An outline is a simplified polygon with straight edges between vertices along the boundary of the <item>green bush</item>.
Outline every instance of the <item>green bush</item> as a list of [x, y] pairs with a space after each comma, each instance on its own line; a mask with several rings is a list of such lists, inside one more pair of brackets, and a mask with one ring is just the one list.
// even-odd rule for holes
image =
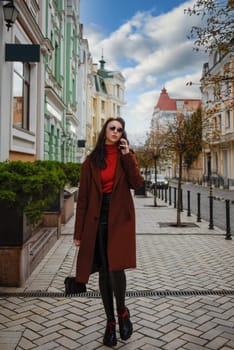
[[61, 166], [66, 176], [66, 182], [72, 186], [77, 187], [80, 178], [81, 164], [77, 163], [68, 162], [66, 163], [61, 163]]
[[11, 161], [9, 162], [0, 163], [0, 206], [10, 207], [14, 207], [21, 211], [23, 210], [27, 218], [30, 223], [36, 223], [40, 218], [44, 210], [55, 200], [58, 193], [64, 186], [67, 181], [65, 173], [60, 163], [51, 161], [37, 161], [33, 162]]

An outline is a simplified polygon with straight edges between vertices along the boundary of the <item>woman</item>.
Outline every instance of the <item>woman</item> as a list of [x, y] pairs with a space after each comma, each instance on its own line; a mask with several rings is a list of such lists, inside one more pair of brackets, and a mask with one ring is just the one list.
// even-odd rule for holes
[[74, 238], [75, 245], [79, 247], [77, 266], [76, 281], [86, 284], [91, 273], [99, 271], [99, 287], [107, 319], [106, 329], [103, 340], [103, 344], [110, 347], [117, 344], [113, 292], [116, 300], [117, 311], [120, 335], [121, 339], [126, 340], [132, 335], [132, 326], [129, 311], [125, 304], [126, 280], [125, 269], [136, 267], [135, 217], [134, 205], [130, 189], [138, 189], [142, 184], [143, 179], [140, 174], [134, 153], [130, 151], [125, 130], [125, 121], [121, 118], [110, 118], [105, 123], [99, 135], [96, 146], [92, 152], [83, 163], [81, 172], [80, 183], [77, 205]]

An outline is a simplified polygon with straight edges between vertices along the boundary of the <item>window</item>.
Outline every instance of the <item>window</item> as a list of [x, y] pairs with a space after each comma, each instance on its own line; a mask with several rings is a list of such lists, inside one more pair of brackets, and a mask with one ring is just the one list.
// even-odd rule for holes
[[119, 99], [120, 95], [120, 85], [117, 84], [116, 88], [117, 92], [117, 96]]
[[217, 117], [214, 117], [213, 121], [214, 119], [214, 129], [216, 130], [218, 126], [217, 121]]
[[101, 103], [101, 109], [102, 113], [105, 113], [105, 101], [102, 100]]
[[230, 122], [231, 121], [230, 116], [230, 110], [226, 111], [226, 124], [225, 122], [226, 126], [225, 124], [227, 130], [228, 129], [231, 127]]
[[56, 79], [59, 84], [60, 82], [60, 49], [58, 44], [56, 41], [55, 46], [55, 70], [54, 74]]
[[220, 113], [218, 116], [218, 127], [220, 131], [222, 127], [222, 117]]
[[29, 108], [30, 86], [30, 65], [27, 63], [18, 62], [14, 62], [13, 89], [13, 126], [27, 130], [29, 130], [30, 125], [29, 124]]
[[219, 83], [215, 83], [214, 90], [214, 101], [216, 101], [216, 102], [220, 100], [221, 92], [220, 84]]

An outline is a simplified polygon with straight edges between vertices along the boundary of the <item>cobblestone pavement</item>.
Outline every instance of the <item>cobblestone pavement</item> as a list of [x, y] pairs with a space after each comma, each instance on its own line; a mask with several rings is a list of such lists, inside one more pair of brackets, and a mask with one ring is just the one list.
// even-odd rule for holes
[[[127, 271], [128, 288], [126, 302], [129, 308], [134, 327], [134, 332], [131, 338], [126, 342], [119, 340], [115, 349], [139, 349], [143, 350], [160, 349], [170, 350], [181, 349], [193, 350], [206, 349], [234, 349], [234, 240], [225, 240], [225, 232], [215, 227], [213, 231], [208, 229], [208, 223], [204, 221], [197, 223], [195, 216], [187, 217], [185, 213], [181, 213], [183, 226], [179, 228], [172, 225], [176, 219], [176, 211], [158, 199], [158, 207], [153, 207], [153, 197], [134, 197], [137, 222], [137, 251], [138, 265], [137, 269]], [[92, 275], [87, 287], [88, 292], [85, 296], [64, 297], [64, 277], [74, 274], [76, 251], [72, 241], [74, 217], [62, 229], [61, 239], [57, 242], [21, 288], [0, 288], [0, 350], [55, 349], [78, 349], [83, 350], [106, 349], [102, 342], [105, 325], [105, 320], [102, 303], [98, 291], [97, 274]]]

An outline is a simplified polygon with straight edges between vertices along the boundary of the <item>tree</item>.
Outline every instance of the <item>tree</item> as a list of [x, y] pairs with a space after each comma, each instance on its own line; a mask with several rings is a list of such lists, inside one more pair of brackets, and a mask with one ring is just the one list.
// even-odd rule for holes
[[191, 131], [196, 132], [197, 136], [196, 136], [199, 142], [195, 144], [193, 148], [189, 147], [185, 152], [184, 157], [184, 161], [186, 165], [188, 170], [189, 170], [194, 161], [198, 158], [199, 155], [202, 150], [202, 110], [199, 108], [197, 111], [192, 114], [190, 122], [191, 124]]
[[193, 6], [185, 9], [185, 13], [191, 16], [195, 15], [197, 16], [201, 16], [202, 21], [201, 26], [193, 26], [190, 32], [189, 39], [194, 40], [194, 48], [197, 52], [202, 48], [207, 52], [211, 52], [215, 50], [225, 52], [229, 51], [230, 46], [233, 41], [233, 32], [234, 10], [234, 0], [197, 0]]
[[144, 171], [145, 178], [147, 181], [147, 177], [148, 171], [152, 166], [153, 162], [152, 159], [152, 153], [150, 149], [146, 146], [139, 146], [133, 151], [135, 151], [137, 158], [139, 167]]
[[151, 159], [150, 163], [153, 168], [154, 166], [154, 205], [156, 208], [157, 204], [157, 172], [158, 166], [162, 165], [164, 163], [165, 159], [165, 154], [163, 146], [163, 142], [164, 132], [158, 121], [154, 118], [151, 121], [151, 126], [150, 131], [147, 136], [147, 139], [145, 143], [145, 150], [147, 150], [148, 159]]
[[181, 227], [181, 215], [182, 199], [181, 195], [182, 187], [182, 167], [185, 154], [189, 155], [188, 154], [196, 149], [197, 155], [202, 144], [201, 121], [201, 111], [197, 111], [197, 114], [194, 113], [193, 116], [188, 117], [180, 113], [175, 117], [174, 122], [170, 122], [168, 125], [167, 130], [164, 136], [164, 144], [163, 148], [170, 154], [175, 154], [177, 159], [179, 171], [178, 182], [177, 210], [177, 218], [176, 225]]
[[[206, 105], [204, 108], [208, 117], [215, 113], [219, 113], [223, 111], [231, 111], [233, 108], [233, 88], [234, 80], [233, 67], [234, 61], [233, 57], [234, 41], [234, 33], [233, 29], [234, 17], [234, 0], [196, 0], [195, 4], [191, 7], [185, 9], [185, 13], [191, 16], [201, 16], [200, 26], [193, 26], [188, 37], [190, 39], [194, 41], [194, 50], [198, 51], [203, 50], [210, 55], [209, 61], [203, 65], [203, 69], [201, 81], [201, 90], [204, 97]], [[194, 82], [188, 82], [187, 85], [192, 85]]]

